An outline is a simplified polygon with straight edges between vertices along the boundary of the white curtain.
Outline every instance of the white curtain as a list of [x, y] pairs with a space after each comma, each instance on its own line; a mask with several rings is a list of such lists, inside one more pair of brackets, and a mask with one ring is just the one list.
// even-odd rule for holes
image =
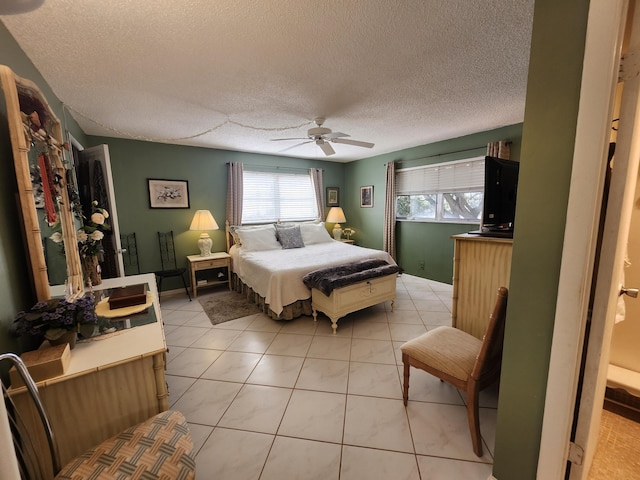
[[508, 160], [510, 159], [510, 142], [504, 141], [500, 141], [496, 142], [491, 142], [487, 144], [487, 156], [489, 156], [503, 159]]
[[309, 173], [312, 180], [312, 184], [314, 189], [316, 201], [318, 215], [318, 219], [324, 219], [323, 194], [323, 170], [319, 168], [310, 168]]
[[232, 162], [228, 164], [228, 181], [227, 194], [226, 219], [229, 225], [242, 225], [243, 189], [243, 164], [240, 162]]
[[395, 198], [396, 194], [395, 189], [395, 176], [396, 166], [395, 162], [388, 162], [386, 166], [386, 187], [384, 213], [383, 250], [390, 254], [396, 261], [395, 219], [396, 215], [395, 210]]

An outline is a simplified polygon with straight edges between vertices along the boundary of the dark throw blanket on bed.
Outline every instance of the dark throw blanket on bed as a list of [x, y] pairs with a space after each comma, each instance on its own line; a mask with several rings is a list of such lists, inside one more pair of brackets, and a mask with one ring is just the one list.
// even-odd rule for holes
[[319, 269], [306, 274], [303, 278], [304, 284], [309, 288], [315, 288], [319, 290], [328, 297], [334, 289], [360, 282], [366, 279], [380, 277], [399, 272], [400, 268], [396, 265], [391, 265], [383, 259], [366, 259], [341, 265]]

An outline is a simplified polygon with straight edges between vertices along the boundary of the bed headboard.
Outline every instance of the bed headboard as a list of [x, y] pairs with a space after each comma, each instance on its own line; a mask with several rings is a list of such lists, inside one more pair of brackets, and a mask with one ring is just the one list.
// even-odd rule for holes
[[233, 236], [232, 236], [229, 222], [227, 219], [225, 222], [225, 228], [226, 248], [226, 249], [227, 254], [230, 250], [231, 246], [233, 246], [234, 242]]

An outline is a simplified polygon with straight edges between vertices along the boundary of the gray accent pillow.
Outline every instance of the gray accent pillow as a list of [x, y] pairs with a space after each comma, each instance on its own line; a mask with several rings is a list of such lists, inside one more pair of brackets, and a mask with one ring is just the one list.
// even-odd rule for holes
[[276, 226], [276, 235], [278, 240], [282, 246], [283, 249], [301, 248], [305, 246], [301, 234], [300, 227], [296, 225], [291, 227], [280, 227]]

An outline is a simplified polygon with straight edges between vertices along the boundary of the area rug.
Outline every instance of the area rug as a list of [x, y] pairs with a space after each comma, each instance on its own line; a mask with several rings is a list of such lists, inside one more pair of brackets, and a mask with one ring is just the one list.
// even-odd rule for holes
[[241, 294], [233, 291], [221, 292], [209, 295], [198, 300], [213, 325], [219, 324], [231, 320], [254, 314], [259, 313], [260, 309], [253, 303], [248, 300]]

